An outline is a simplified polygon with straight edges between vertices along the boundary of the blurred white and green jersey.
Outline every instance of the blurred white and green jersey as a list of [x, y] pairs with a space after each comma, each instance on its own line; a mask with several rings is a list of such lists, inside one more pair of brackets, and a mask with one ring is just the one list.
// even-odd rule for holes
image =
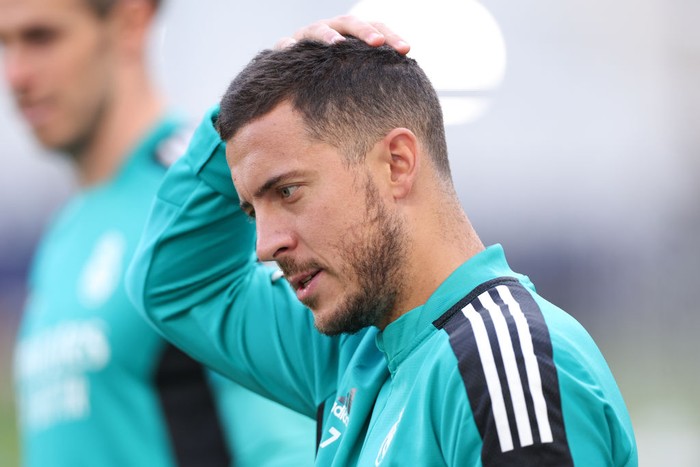
[[167, 116], [137, 146], [112, 179], [77, 194], [60, 213], [44, 237], [35, 257], [30, 282], [30, 295], [20, 329], [15, 358], [15, 375], [23, 464], [29, 467], [130, 466], [271, 466], [308, 465], [314, 462], [314, 422], [204, 369], [201, 365], [165, 341], [136, 311], [124, 291], [124, 273], [138, 241], [153, 199], [167, 165], [183, 153], [190, 135], [178, 119]]

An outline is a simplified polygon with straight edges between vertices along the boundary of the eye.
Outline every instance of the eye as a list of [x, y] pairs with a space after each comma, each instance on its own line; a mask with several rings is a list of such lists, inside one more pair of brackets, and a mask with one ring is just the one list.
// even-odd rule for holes
[[28, 30], [24, 34], [24, 38], [26, 42], [32, 45], [40, 46], [47, 45], [57, 39], [59, 35], [58, 31], [49, 27], [41, 26], [37, 26]]
[[290, 197], [298, 190], [299, 186], [295, 185], [291, 185], [291, 186], [280, 187], [278, 191], [282, 197], [283, 198], [288, 198]]

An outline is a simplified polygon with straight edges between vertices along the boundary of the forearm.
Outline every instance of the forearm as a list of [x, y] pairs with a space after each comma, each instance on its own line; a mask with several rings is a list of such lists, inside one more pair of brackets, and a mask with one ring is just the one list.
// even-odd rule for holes
[[244, 385], [306, 413], [313, 412], [317, 392], [325, 383], [333, 355], [331, 341], [314, 332], [311, 315], [294, 297], [284, 280], [272, 280], [270, 271], [259, 264], [254, 257], [255, 227], [240, 209], [225, 161], [224, 148], [210, 120], [205, 119], [195, 135], [186, 155], [170, 168], [159, 191], [127, 278], [130, 295], [144, 315], [168, 340], [214, 369]]

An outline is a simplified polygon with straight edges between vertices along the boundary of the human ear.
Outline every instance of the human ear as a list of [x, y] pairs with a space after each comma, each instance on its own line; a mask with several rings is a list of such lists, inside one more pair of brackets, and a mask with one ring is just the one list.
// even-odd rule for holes
[[130, 56], [135, 56], [139, 58], [142, 54], [147, 40], [150, 26], [154, 18], [155, 12], [155, 8], [150, 0], [122, 0], [116, 4], [112, 13], [114, 18], [124, 53]]
[[390, 189], [395, 199], [402, 199], [409, 195], [416, 180], [422, 155], [418, 141], [414, 133], [406, 128], [395, 128], [384, 137], [384, 145], [387, 149], [390, 178]]

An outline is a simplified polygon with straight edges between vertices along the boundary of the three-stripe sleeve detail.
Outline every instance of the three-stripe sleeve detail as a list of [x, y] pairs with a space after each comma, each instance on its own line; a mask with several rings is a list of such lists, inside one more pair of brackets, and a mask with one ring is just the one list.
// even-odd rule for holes
[[451, 346], [459, 362], [459, 368], [476, 423], [483, 440], [482, 461], [484, 465], [573, 465], [564, 427], [558, 381], [549, 332], [539, 307], [528, 291], [514, 278], [502, 278], [480, 285], [433, 324], [449, 333]]

